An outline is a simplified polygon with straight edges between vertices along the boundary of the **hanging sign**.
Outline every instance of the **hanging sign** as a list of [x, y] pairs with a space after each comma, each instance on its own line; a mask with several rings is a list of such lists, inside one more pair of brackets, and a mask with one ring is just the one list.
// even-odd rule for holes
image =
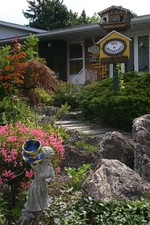
[[106, 54], [111, 56], [115, 55], [119, 55], [124, 52], [126, 48], [126, 44], [125, 41], [122, 40], [118, 38], [114, 38], [114, 39], [109, 40], [106, 42], [105, 43], [103, 46], [103, 50], [105, 53]]
[[121, 34], [116, 31], [113, 31], [107, 35], [97, 43], [100, 47], [100, 51], [99, 56], [102, 63], [106, 62], [105, 63], [107, 64], [116, 63], [118, 62], [121, 63], [125, 62], [129, 59], [130, 53], [130, 43], [131, 39]]
[[88, 49], [88, 52], [94, 54], [99, 54], [99, 46], [94, 45], [92, 47], [91, 45]]
[[87, 60], [92, 63], [94, 63], [98, 62], [99, 58], [99, 46], [94, 45], [89, 47], [88, 48], [88, 53], [90, 53], [88, 56]]

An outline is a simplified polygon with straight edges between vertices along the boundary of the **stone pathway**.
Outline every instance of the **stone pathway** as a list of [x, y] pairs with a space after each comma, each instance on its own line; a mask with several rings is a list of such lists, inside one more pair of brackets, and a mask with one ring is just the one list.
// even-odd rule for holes
[[126, 137], [130, 139], [132, 139], [132, 134], [131, 132], [127, 132], [117, 129], [111, 127], [105, 126], [101, 124], [94, 124], [86, 122], [84, 122], [79, 119], [78, 120], [80, 112], [78, 111], [76, 112], [71, 112], [66, 115], [62, 120], [56, 121], [56, 126], [61, 126], [67, 129], [68, 130], [76, 130], [81, 134], [83, 134], [91, 136], [103, 135], [104, 134], [107, 132], [110, 132], [117, 131], [121, 133]]

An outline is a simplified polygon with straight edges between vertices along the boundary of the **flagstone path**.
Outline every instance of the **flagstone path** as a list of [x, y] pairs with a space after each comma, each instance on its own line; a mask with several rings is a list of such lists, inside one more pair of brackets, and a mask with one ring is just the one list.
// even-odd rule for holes
[[56, 121], [55, 125], [57, 126], [61, 126], [65, 128], [67, 130], [76, 130], [81, 134], [83, 134], [91, 136], [103, 135], [107, 132], [110, 132], [117, 131], [123, 134], [126, 138], [131, 139], [132, 139], [132, 133], [130, 132], [126, 132], [119, 129], [113, 128], [105, 125], [99, 124], [94, 124], [87, 122], [81, 121], [79, 118], [79, 116], [80, 112], [78, 111], [74, 112], [71, 112], [69, 113], [61, 120]]

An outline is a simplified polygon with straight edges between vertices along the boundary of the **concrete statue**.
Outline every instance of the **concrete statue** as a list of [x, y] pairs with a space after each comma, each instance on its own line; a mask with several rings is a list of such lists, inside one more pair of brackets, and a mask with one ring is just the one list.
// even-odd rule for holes
[[53, 180], [54, 174], [54, 170], [51, 161], [54, 155], [54, 152], [52, 148], [47, 146], [41, 147], [41, 145], [39, 141], [31, 140], [29, 140], [24, 143], [23, 148], [23, 154], [22, 152], [23, 159], [29, 163], [34, 171], [34, 179], [29, 189], [27, 201], [24, 206], [24, 208], [22, 211], [21, 221], [21, 225], [28, 225], [32, 224], [33, 221], [36, 221], [36, 219], [41, 212], [49, 206], [48, 189], [48, 183]]

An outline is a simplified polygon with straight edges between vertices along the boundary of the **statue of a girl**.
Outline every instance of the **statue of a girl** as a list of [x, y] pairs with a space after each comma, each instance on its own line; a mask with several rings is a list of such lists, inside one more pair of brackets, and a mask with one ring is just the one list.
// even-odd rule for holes
[[26, 204], [25, 202], [24, 208], [22, 211], [22, 225], [26, 224], [26, 225], [30, 224], [33, 219], [37, 215], [49, 206], [48, 201], [49, 201], [48, 196], [48, 182], [49, 182], [53, 179], [54, 175], [54, 170], [51, 163], [51, 159], [53, 158], [54, 154], [54, 152], [52, 148], [47, 146], [41, 147], [40, 142], [33, 140], [29, 140], [24, 143], [23, 148], [23, 159], [28, 162], [29, 162], [34, 171], [34, 179], [29, 189], [28, 198]]

